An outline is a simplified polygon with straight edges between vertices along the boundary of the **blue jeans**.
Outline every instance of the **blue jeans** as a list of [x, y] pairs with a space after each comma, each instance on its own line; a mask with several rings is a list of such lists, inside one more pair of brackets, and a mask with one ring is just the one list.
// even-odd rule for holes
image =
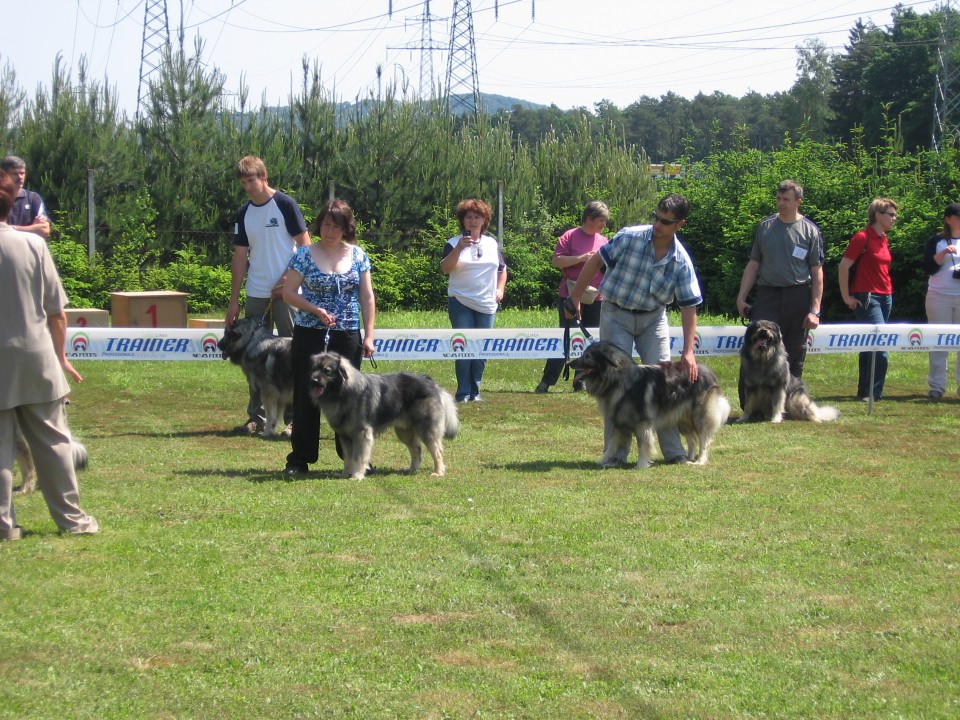
[[[631, 313], [621, 309], [609, 302], [605, 302], [602, 307], [599, 330], [601, 339], [608, 341], [630, 355], [635, 348], [643, 364], [656, 364], [662, 361], [669, 361], [671, 357], [668, 319], [665, 308], [646, 313]], [[687, 454], [682, 444], [679, 430], [676, 425], [658, 431], [658, 441], [665, 461], [669, 461]], [[612, 436], [612, 429], [604, 424], [605, 451]]]
[[[455, 369], [457, 381], [456, 400], [475, 399], [480, 395], [480, 385], [486, 364], [486, 360], [478, 359], [471, 360], [455, 360]], [[456, 329], [491, 329], [494, 325], [496, 313], [489, 314], [476, 311], [463, 304], [453, 297], [448, 297], [448, 312], [452, 327]]]
[[[857, 395], [860, 399], [871, 396], [876, 400], [882, 397], [888, 365], [888, 352], [860, 352], [859, 357], [859, 375]], [[892, 306], [892, 295], [886, 295], [874, 293], [854, 293], [850, 295], [861, 303], [854, 311], [857, 322], [873, 324], [884, 324], [888, 321]], [[871, 364], [875, 361], [873, 392], [870, 391], [870, 382]]]

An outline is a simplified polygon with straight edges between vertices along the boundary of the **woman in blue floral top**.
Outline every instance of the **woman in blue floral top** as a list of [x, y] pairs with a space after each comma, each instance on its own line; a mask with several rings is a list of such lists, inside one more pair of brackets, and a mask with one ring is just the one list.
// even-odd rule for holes
[[[359, 369], [362, 357], [372, 357], [374, 353], [375, 298], [371, 278], [371, 264], [365, 251], [355, 244], [356, 223], [350, 206], [342, 200], [331, 200], [322, 209], [310, 228], [311, 235], [320, 237], [313, 244], [299, 248], [289, 264], [283, 289], [283, 300], [297, 310], [292, 342], [294, 384], [292, 450], [287, 457], [285, 473], [293, 475], [307, 472], [308, 464], [318, 461], [320, 412], [309, 396], [308, 389], [311, 356], [326, 351], [338, 352]], [[336, 451], [342, 457], [338, 438]]]

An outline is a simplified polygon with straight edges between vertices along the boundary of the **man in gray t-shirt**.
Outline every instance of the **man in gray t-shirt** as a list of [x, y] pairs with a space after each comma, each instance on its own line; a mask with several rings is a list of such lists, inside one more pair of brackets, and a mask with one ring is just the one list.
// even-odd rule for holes
[[[802, 376], [806, 347], [806, 330], [818, 328], [823, 287], [823, 240], [818, 226], [798, 212], [803, 199], [803, 187], [791, 180], [785, 180], [777, 187], [777, 214], [769, 216], [759, 223], [748, 261], [743, 274], [737, 301], [738, 314], [743, 318], [774, 321], [779, 325], [788, 357], [791, 374], [798, 378]], [[747, 301], [747, 297], [756, 282], [757, 289], [752, 307]]]

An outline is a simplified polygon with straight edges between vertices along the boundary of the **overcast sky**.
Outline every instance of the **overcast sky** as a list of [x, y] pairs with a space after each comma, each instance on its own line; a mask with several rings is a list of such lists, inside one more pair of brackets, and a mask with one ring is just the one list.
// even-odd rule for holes
[[[819, 38], [832, 50], [841, 51], [857, 18], [888, 26], [894, 4], [877, 0], [806, 0], [802, 2], [760, 2], [756, 0], [676, 0], [656, 3], [632, 0], [472, 0], [472, 8], [480, 91], [569, 108], [608, 100], [623, 108], [644, 94], [657, 97], [669, 91], [688, 97], [717, 91], [740, 96], [752, 90], [767, 93], [789, 89], [796, 77], [796, 46], [808, 38]], [[432, 59], [434, 82], [445, 83], [451, 17], [455, 0], [166, 0], [171, 37], [183, 22], [188, 49], [199, 34], [205, 44], [203, 58], [226, 75], [226, 90], [235, 92], [244, 78], [254, 104], [286, 105], [291, 86], [301, 87], [303, 56], [320, 63], [325, 86], [340, 100], [351, 100], [376, 88], [376, 69], [381, 66], [384, 80], [407, 81], [410, 93], [417, 94]], [[48, 86], [58, 52], [76, 80], [79, 59], [87, 57], [90, 78], [107, 81], [117, 90], [121, 107], [132, 113], [136, 105], [146, 0], [0, 0], [0, 6], [27, 11], [11, 23], [0, 47], [0, 60], [13, 66], [19, 85], [32, 94], [38, 85]], [[903, 2], [921, 14], [933, 10], [938, 2]], [[420, 52], [426, 25], [436, 51]], [[422, 22], [428, 5], [431, 23]]]

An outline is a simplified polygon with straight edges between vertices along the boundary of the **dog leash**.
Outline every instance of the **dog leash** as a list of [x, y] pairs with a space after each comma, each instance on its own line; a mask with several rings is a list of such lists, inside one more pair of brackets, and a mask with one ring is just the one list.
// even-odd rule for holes
[[[344, 333], [346, 337], [350, 339], [356, 346], [362, 349], [362, 343], [358, 343], [352, 331], [339, 329], [334, 327], [327, 327], [325, 330], [323, 350], [324, 353], [328, 352], [330, 342], [331, 332], [337, 330]], [[378, 365], [372, 356], [368, 358], [361, 357], [361, 361], [366, 360], [371, 364], [372, 369], [376, 370]]]
[[[572, 322], [575, 318], [565, 318], [565, 322], [563, 342], [564, 356], [564, 368], [562, 377], [565, 382], [569, 379], [570, 363], [570, 335]], [[586, 339], [588, 345], [593, 342], [593, 337], [581, 320], [576, 323]], [[567, 298], [564, 303], [565, 310], [569, 310], [568, 306], [569, 298]]]
[[265, 327], [269, 324], [267, 323], [268, 317], [271, 317], [272, 307], [274, 300], [272, 295], [268, 300], [265, 311], [260, 321], [260, 325]]

